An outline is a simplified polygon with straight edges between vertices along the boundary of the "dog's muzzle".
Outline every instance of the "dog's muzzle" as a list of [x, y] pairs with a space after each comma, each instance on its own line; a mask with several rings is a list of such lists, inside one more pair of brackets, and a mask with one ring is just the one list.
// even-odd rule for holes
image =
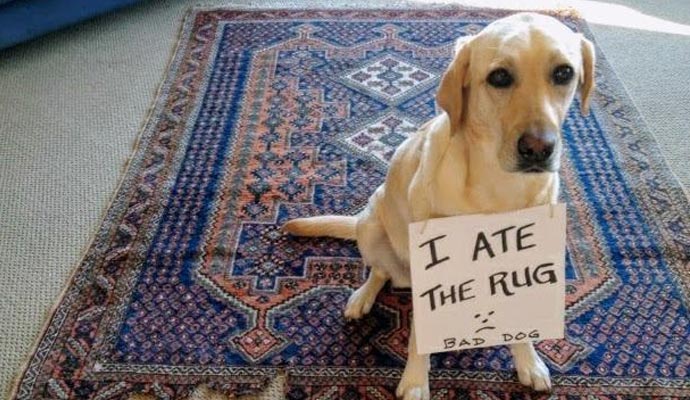
[[546, 132], [542, 133], [526, 133], [522, 134], [517, 143], [518, 165], [518, 171], [526, 173], [552, 172], [556, 169], [553, 160], [557, 142], [557, 135], [553, 132]]

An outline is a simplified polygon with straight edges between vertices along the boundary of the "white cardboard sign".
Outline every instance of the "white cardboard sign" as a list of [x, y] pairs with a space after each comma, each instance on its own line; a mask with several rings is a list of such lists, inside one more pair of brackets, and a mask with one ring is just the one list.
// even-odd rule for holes
[[418, 353], [423, 354], [564, 337], [565, 281], [565, 204], [534, 207], [507, 213], [483, 215], [471, 215], [434, 219], [410, 224], [409, 229], [413, 306]]

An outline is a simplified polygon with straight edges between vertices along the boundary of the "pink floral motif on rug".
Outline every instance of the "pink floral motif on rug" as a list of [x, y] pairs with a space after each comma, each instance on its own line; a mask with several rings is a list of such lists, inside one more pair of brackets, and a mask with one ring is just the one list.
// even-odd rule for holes
[[[258, 391], [281, 371], [287, 375], [285, 393], [289, 399], [392, 399], [404, 365], [411, 307], [410, 292], [385, 288], [369, 316], [357, 321], [345, 321], [341, 314], [350, 293], [363, 282], [367, 272], [352, 241], [300, 238], [285, 235], [278, 229], [288, 218], [329, 213], [355, 214], [385, 177], [388, 162], [396, 147], [438, 111], [433, 95], [450, 58], [455, 38], [477, 32], [505, 11], [448, 9], [320, 11], [237, 11], [222, 9], [196, 9], [187, 16], [176, 51], [152, 113], [119, 190], [92, 245], [51, 316], [12, 396], [17, 399], [123, 399], [134, 393], [147, 393], [162, 399], [184, 398], [201, 383], [233, 395]], [[690, 397], [690, 350], [689, 303], [690, 205], [659, 155], [658, 148], [600, 52], [593, 113], [582, 118], [575, 103], [566, 121], [562, 197], [568, 204], [567, 301], [566, 339], [540, 342], [537, 347], [553, 373], [554, 394], [562, 399], [651, 397], [684, 398]], [[435, 399], [504, 399], [544, 397], [518, 385], [507, 348], [495, 347], [434, 355], [431, 388]], [[592, 37], [583, 21], [564, 16], [565, 24]]]

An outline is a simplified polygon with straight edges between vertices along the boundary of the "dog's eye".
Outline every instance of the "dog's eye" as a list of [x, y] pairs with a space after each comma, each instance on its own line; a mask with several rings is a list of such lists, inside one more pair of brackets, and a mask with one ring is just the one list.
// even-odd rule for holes
[[568, 65], [560, 65], [553, 70], [552, 77], [554, 84], [559, 85], [565, 85], [569, 83], [572, 79], [574, 74], [573, 68]]
[[514, 81], [512, 76], [506, 69], [502, 68], [498, 68], [490, 73], [487, 78], [487, 82], [492, 86], [498, 88], [507, 88], [512, 85], [513, 81]]

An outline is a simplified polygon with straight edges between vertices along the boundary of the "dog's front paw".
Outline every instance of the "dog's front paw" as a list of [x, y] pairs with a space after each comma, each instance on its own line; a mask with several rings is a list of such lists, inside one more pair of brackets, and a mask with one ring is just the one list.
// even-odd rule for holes
[[423, 382], [421, 383], [417, 382], [413, 382], [405, 379], [404, 375], [397, 388], [396, 393], [397, 397], [401, 398], [404, 400], [430, 400], [430, 393], [428, 381]]
[[537, 391], [551, 391], [551, 382], [549, 370], [543, 361], [538, 356], [524, 363], [519, 363], [525, 365], [516, 365], [517, 372], [519, 381], [524, 385], [532, 388]]
[[344, 315], [346, 319], [358, 319], [370, 312], [376, 299], [376, 293], [371, 293], [371, 291], [367, 290], [367, 286], [363, 286], [352, 293], [345, 308]]
[[420, 366], [410, 365], [409, 360], [396, 391], [396, 396], [405, 400], [430, 400], [430, 392], [428, 378], [428, 370]]

